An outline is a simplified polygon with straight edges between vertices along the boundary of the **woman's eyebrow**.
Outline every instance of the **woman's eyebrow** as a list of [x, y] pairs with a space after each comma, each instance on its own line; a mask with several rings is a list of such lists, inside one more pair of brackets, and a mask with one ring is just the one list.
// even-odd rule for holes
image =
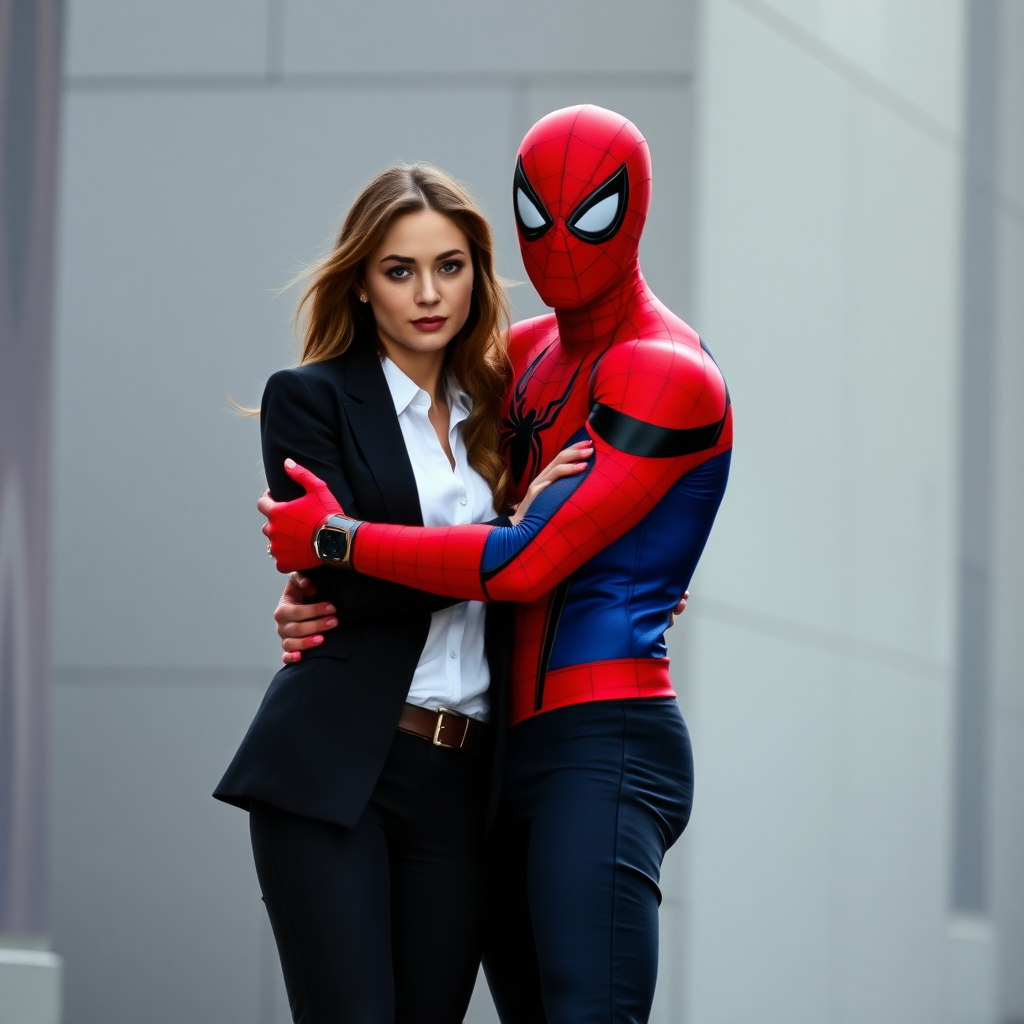
[[[408, 257], [395, 254], [389, 254], [381, 259], [380, 262], [393, 261], [406, 264], [415, 264], [416, 260], [412, 257]], [[465, 255], [464, 251], [460, 249], [451, 249], [435, 257], [435, 262], [440, 262], [457, 255]]]

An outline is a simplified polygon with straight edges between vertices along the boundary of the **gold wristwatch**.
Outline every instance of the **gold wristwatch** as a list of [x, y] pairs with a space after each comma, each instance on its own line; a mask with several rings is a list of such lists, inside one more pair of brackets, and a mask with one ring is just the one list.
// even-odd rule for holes
[[316, 531], [313, 540], [314, 551], [319, 559], [325, 564], [338, 568], [351, 569], [350, 562], [354, 536], [361, 522], [342, 515], [334, 515], [329, 518], [325, 524]]

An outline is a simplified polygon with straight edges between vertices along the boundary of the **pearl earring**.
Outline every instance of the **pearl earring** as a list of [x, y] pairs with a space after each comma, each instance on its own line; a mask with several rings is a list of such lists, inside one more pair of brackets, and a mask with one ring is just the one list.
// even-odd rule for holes
[[368, 302], [368, 298], [366, 294], [361, 294], [360, 297], [360, 301], [364, 303]]

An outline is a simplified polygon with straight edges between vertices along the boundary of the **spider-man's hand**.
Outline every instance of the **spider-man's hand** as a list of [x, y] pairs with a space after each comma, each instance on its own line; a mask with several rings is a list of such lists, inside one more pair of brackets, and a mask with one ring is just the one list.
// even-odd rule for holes
[[266, 492], [259, 500], [257, 509], [269, 519], [261, 530], [270, 542], [269, 549], [279, 573], [288, 573], [312, 568], [322, 564], [313, 549], [313, 537], [332, 515], [343, 514], [343, 510], [326, 484], [314, 474], [290, 459], [286, 459], [284, 464], [287, 474], [307, 491], [302, 497], [286, 502], [276, 502]]

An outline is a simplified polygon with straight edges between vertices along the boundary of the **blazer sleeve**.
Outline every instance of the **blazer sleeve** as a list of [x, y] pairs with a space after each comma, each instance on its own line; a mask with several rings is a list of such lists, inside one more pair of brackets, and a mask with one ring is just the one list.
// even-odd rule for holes
[[[344, 472], [342, 454], [338, 443], [340, 424], [334, 423], [306, 380], [295, 370], [281, 370], [268, 379], [261, 406], [260, 423], [264, 469], [272, 497], [277, 501], [300, 497], [303, 489], [285, 473], [284, 460], [290, 458], [310, 469], [325, 481], [343, 508], [359, 508], [360, 502]], [[317, 587], [316, 601], [330, 601], [336, 606], [340, 615], [355, 619], [375, 617], [390, 613], [408, 611], [433, 612], [457, 603], [457, 599], [442, 597], [403, 585], [350, 572], [325, 567], [311, 570], [308, 574]]]

